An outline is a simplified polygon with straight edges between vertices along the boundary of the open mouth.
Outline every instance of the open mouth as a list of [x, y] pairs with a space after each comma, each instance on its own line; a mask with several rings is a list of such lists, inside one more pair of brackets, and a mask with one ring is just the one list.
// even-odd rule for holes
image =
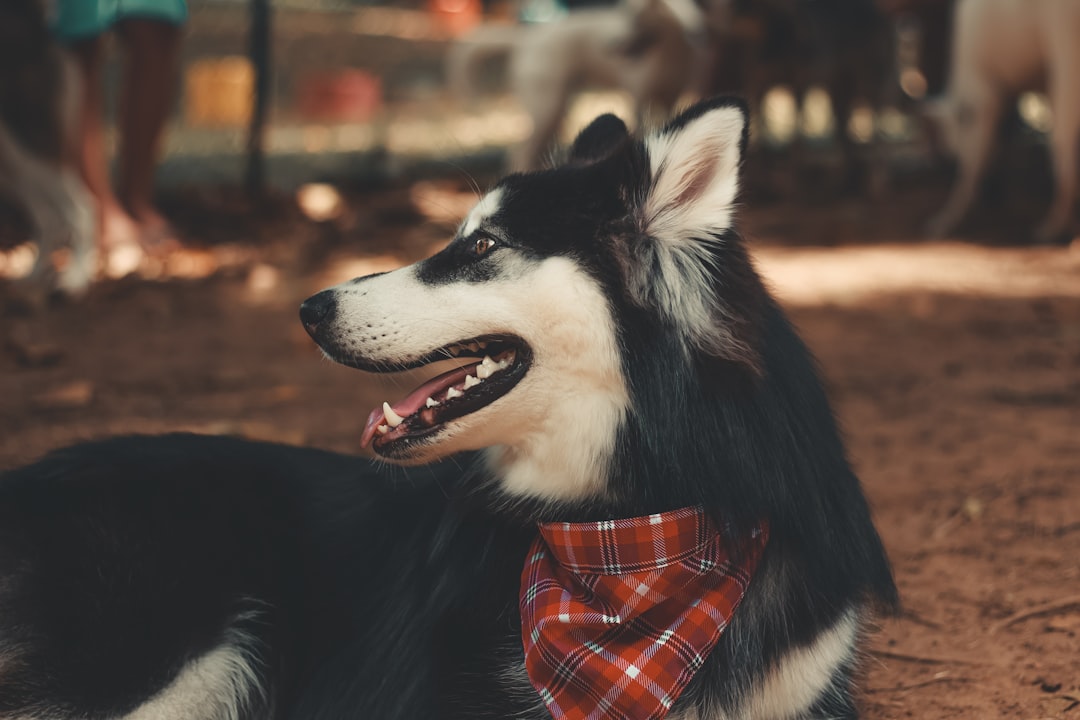
[[506, 337], [481, 337], [439, 348], [415, 363], [397, 369], [403, 370], [419, 368], [432, 363], [449, 359], [475, 359], [470, 362], [430, 379], [393, 404], [385, 402], [370, 413], [361, 438], [362, 447], [372, 446], [380, 455], [393, 456], [435, 433], [449, 422], [480, 410], [508, 393], [526, 373], [531, 362], [531, 352], [522, 339]]

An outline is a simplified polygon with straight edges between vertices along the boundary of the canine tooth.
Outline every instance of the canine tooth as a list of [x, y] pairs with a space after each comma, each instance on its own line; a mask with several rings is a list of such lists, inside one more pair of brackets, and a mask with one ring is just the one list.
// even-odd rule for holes
[[382, 435], [386, 434], [390, 429], [388, 425], [383, 424], [377, 426], [377, 432]]
[[404, 420], [404, 418], [398, 415], [391, 407], [388, 402], [384, 402], [383, 406], [384, 416], [388, 424], [391, 428], [395, 428], [401, 424]]
[[447, 391], [447, 399], [451, 399], [460, 397], [464, 394], [462, 392], [451, 386]]
[[486, 379], [492, 375], [495, 372], [500, 369], [499, 365], [492, 360], [489, 356], [485, 356], [481, 364], [477, 368], [476, 374], [479, 379]]
[[464, 387], [466, 390], [479, 384], [483, 381], [471, 375], [466, 375], [464, 383]]
[[433, 397], [428, 397], [425, 402], [425, 406], [428, 408], [432, 408], [438, 406], [440, 403], [432, 398]]

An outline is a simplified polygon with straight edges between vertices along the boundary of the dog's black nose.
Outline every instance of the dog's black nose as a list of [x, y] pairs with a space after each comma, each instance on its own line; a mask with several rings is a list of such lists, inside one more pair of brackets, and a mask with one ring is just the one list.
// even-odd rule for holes
[[314, 336], [319, 325], [332, 314], [336, 306], [335, 296], [333, 290], [327, 290], [314, 295], [303, 302], [299, 309], [300, 320], [309, 334]]

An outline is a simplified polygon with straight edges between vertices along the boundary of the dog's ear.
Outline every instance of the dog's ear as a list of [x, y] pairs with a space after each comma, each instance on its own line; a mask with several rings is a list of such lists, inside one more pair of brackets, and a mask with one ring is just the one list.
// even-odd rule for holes
[[655, 308], [679, 328], [691, 348], [753, 367], [757, 367], [757, 339], [753, 336], [764, 301], [764, 291], [733, 229], [733, 206], [739, 190], [739, 169], [747, 143], [748, 110], [741, 100], [722, 98], [698, 103], [643, 140], [648, 174], [636, 200], [637, 238], [626, 256], [627, 286], [632, 298], [642, 305]]
[[730, 229], [732, 209], [739, 188], [739, 169], [747, 143], [748, 113], [743, 101], [727, 98], [720, 98], [697, 104], [675, 118], [661, 131], [646, 137], [645, 144], [650, 170], [650, 186], [641, 209], [644, 228], [653, 238], [676, 245], [708, 239]]
[[569, 162], [573, 164], [589, 164], [603, 159], [609, 155], [622, 143], [628, 139], [629, 133], [625, 123], [615, 115], [608, 113], [598, 117], [579, 133], [570, 150]]

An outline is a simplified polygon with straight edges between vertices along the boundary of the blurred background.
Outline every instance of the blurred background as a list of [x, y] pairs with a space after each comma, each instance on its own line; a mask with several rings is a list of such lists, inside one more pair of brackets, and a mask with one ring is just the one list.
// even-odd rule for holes
[[[67, 443], [108, 434], [181, 430], [238, 435], [355, 452], [370, 407], [415, 385], [415, 378], [375, 379], [323, 360], [295, 318], [300, 300], [327, 285], [417, 260], [445, 245], [481, 191], [507, 170], [557, 162], [559, 146], [602, 111], [651, 126], [692, 98], [723, 92], [746, 96], [755, 115], [739, 219], [760, 270], [817, 354], [897, 571], [906, 611], [877, 637], [866, 697], [868, 718], [1080, 717], [1080, 274], [1074, 195], [1055, 200], [1076, 164], [1073, 119], [1054, 108], [1080, 89], [1080, 69], [1026, 21], [1079, 29], [1069, 1], [951, 0], [594, 0], [407, 0], [386, 4], [339, 0], [190, 0], [158, 36], [120, 21], [97, 34], [56, 33], [58, 3], [6, 0], [0, 11], [0, 470]], [[99, 251], [81, 286], [69, 271], [79, 265], [79, 237]], [[159, 121], [129, 120], [155, 94], [164, 98]], [[115, 203], [117, 223], [103, 221], [107, 202]], [[95, 141], [101, 146], [98, 166], [86, 158]]]

